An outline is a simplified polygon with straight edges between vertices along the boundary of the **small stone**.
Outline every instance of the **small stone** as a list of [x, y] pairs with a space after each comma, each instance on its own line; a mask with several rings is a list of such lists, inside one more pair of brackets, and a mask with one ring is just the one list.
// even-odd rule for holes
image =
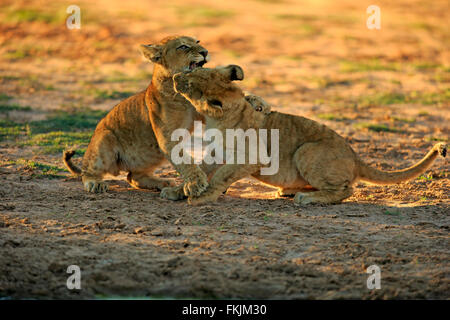
[[136, 227], [138, 228], [135, 228], [133, 233], [135, 234], [139, 234], [144, 232], [145, 231], [144, 228], [140, 227]]
[[158, 229], [156, 229], [152, 231], [151, 234], [153, 236], [162, 236], [163, 234], [162, 230]]
[[6, 222], [0, 221], [0, 228], [5, 228], [9, 226], [9, 223]]

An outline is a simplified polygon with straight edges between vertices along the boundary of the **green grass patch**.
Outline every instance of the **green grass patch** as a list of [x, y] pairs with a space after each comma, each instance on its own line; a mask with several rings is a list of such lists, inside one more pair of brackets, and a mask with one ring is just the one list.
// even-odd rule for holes
[[242, 57], [242, 53], [239, 52], [234, 50], [229, 49], [226, 49], [222, 50], [223, 53], [232, 58], [238, 58]]
[[121, 72], [114, 72], [103, 79], [102, 78], [102, 82], [109, 83], [113, 83], [134, 82], [138, 82], [144, 80], [148, 80], [149, 82], [152, 78], [152, 73], [143, 71], [141, 73], [140, 71], [137, 75], [131, 76], [127, 75]]
[[17, 104], [0, 104], [0, 113], [5, 113], [11, 111], [30, 111], [32, 110], [31, 107], [27, 106], [21, 106]]
[[12, 99], [12, 97], [7, 95], [3, 93], [0, 93], [0, 102], [3, 101], [8, 101]]
[[17, 76], [5, 75], [0, 75], [0, 79], [2, 80], [11, 81], [15, 81], [20, 79], [21, 78]]
[[417, 180], [428, 181], [434, 180], [433, 179], [433, 178], [432, 174], [427, 174], [429, 175], [422, 175], [417, 178]]
[[29, 75], [23, 77], [7, 76], [3, 77], [3, 79], [11, 81], [18, 81], [17, 85], [25, 87], [32, 88], [36, 90], [52, 90], [56, 89], [51, 84], [47, 84], [43, 83], [42, 79], [37, 75]]
[[339, 14], [335, 15], [328, 15], [324, 20], [324, 21], [333, 23], [344, 26], [348, 26], [350, 25], [358, 22], [358, 18], [354, 16], [350, 15]]
[[448, 88], [443, 91], [430, 93], [431, 92], [419, 92], [413, 91], [410, 95], [410, 99], [412, 103], [417, 103], [425, 105], [441, 105], [446, 104], [450, 102], [450, 88]]
[[19, 23], [40, 22], [50, 24], [58, 24], [63, 23], [66, 19], [67, 15], [64, 10], [49, 11], [45, 11], [29, 8], [11, 8], [5, 12], [3, 20], [10, 23]]
[[266, 213], [263, 218], [264, 221], [269, 221], [271, 218], [273, 214], [272, 212], [266, 212]]
[[431, 31], [435, 29], [436, 28], [432, 25], [428, 23], [422, 22], [414, 22], [416, 23], [411, 23], [409, 26], [412, 28], [420, 30]]
[[50, 115], [48, 119], [29, 122], [30, 134], [47, 133], [55, 131], [71, 132], [78, 130], [95, 129], [96, 126], [99, 120], [105, 116], [107, 112], [99, 110], [84, 109], [71, 112], [57, 111]]
[[8, 162], [7, 165], [15, 165], [19, 167], [19, 170], [29, 171], [32, 172], [32, 177], [37, 178], [63, 178], [66, 176], [59, 174], [65, 171], [65, 169], [57, 166], [46, 164], [36, 161], [24, 159], [19, 159], [17, 160]]
[[400, 216], [401, 213], [400, 212], [398, 209], [394, 210], [391, 210], [387, 209], [383, 212], [385, 215], [394, 216]]
[[315, 25], [307, 24], [306, 23], [296, 27], [295, 31], [296, 31], [295, 37], [298, 38], [307, 37], [321, 34], [322, 32], [322, 30], [321, 29], [314, 26]]
[[367, 129], [376, 132], [390, 132], [397, 133], [402, 131], [399, 129], [382, 124], [377, 124], [362, 122], [363, 123], [358, 123], [354, 125], [355, 128], [360, 129]]
[[5, 58], [9, 60], [19, 60], [27, 57], [30, 56], [30, 52], [28, 50], [22, 49], [15, 49], [17, 50], [10, 51], [6, 53], [5, 54]]
[[301, 61], [305, 58], [299, 55], [281, 55], [277, 57], [280, 59], [282, 59], [296, 61]]
[[339, 121], [349, 120], [348, 119], [348, 118], [338, 115], [337, 115], [330, 113], [321, 113], [323, 114], [318, 114], [317, 117], [324, 120]]
[[328, 77], [316, 77], [312, 76], [314, 77], [308, 77], [307, 79], [317, 85], [318, 88], [322, 88], [324, 89], [339, 85], [350, 85], [352, 81], [348, 80], [335, 80], [331, 79]]
[[276, 14], [278, 15], [273, 15], [273, 18], [277, 20], [299, 21], [302, 22], [310, 22], [318, 20], [318, 17], [314, 15], [298, 14]]
[[108, 112], [97, 110], [83, 109], [71, 112], [63, 111], [58, 111], [51, 113], [47, 119], [25, 123], [17, 123], [6, 119], [0, 119], [0, 141], [9, 140], [15, 140], [19, 146], [35, 146], [39, 147], [36, 153], [53, 154], [57, 154], [70, 147], [77, 146], [77, 153], [82, 154], [84, 153], [92, 135], [93, 131], [100, 119], [105, 116]]
[[396, 85], [400, 85], [403, 83], [400, 81], [395, 79], [392, 79], [388, 81]]
[[34, 135], [19, 145], [26, 146], [39, 146], [40, 148], [38, 153], [51, 154], [58, 154], [63, 152], [64, 150], [76, 145], [77, 146], [81, 146], [81, 148], [77, 149], [77, 154], [84, 154], [84, 153], [93, 133], [91, 131], [87, 132], [67, 132], [57, 131], [53, 132], [38, 134]]
[[358, 106], [364, 108], [366, 107], [381, 106], [396, 104], [403, 104], [410, 103], [414, 104], [431, 105], [441, 105], [450, 101], [450, 88], [440, 92], [429, 93], [431, 92], [419, 92], [415, 91], [407, 93], [392, 92], [384, 93], [379, 93], [372, 95], [359, 97], [357, 101]]
[[388, 105], [395, 104], [400, 104], [405, 103], [408, 101], [406, 95], [402, 93], [378, 93], [378, 94], [367, 96], [360, 97], [358, 104], [361, 107], [368, 107]]
[[227, 10], [222, 10], [213, 8], [201, 7], [196, 7], [198, 8], [193, 8], [188, 12], [194, 16], [206, 18], [228, 18], [233, 16], [235, 14], [231, 11]]
[[378, 59], [371, 59], [373, 60], [361, 61], [353, 61], [347, 60], [339, 62], [340, 71], [345, 72], [358, 72], [379, 71], [397, 71], [401, 70], [401, 65], [398, 63], [394, 63], [384, 62]]
[[448, 140], [445, 138], [433, 136], [429, 136], [424, 138], [426, 139], [424, 140], [431, 142], [445, 142]]
[[441, 65], [436, 63], [430, 62], [418, 62], [413, 64], [414, 69], [418, 70], [419, 71], [433, 70], [441, 68]]
[[94, 89], [92, 90], [88, 90], [88, 93], [94, 95], [95, 99], [103, 100], [110, 99], [124, 99], [129, 97], [133, 95], [135, 92], [127, 91], [107, 90]]
[[433, 78], [433, 80], [439, 83], [449, 83], [450, 81], [450, 72], [441, 72], [439, 71], [435, 73], [432, 78]]
[[26, 133], [26, 129], [24, 125], [19, 124], [6, 119], [0, 119], [0, 141], [7, 140], [15, 139], [19, 136], [25, 133]]
[[395, 121], [406, 123], [415, 123], [416, 121], [416, 119], [414, 118], [402, 118], [394, 116], [394, 117], [391, 118]]
[[122, 73], [118, 72], [119, 73], [115, 73], [112, 75], [108, 76], [102, 80], [104, 81], [102, 82], [109, 83], [119, 83], [132, 81], [134, 80], [130, 77]]
[[14, 47], [14, 49], [9, 49], [6, 53], [5, 51], [4, 57], [9, 60], [18, 60], [28, 58], [33, 58], [51, 55], [53, 54], [53, 50], [49, 48], [44, 47], [38, 44], [25, 44], [27, 45], [22, 45]]

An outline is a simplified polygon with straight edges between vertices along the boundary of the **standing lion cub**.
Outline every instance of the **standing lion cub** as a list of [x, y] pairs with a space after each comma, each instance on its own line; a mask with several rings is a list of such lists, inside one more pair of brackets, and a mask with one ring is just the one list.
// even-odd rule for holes
[[175, 73], [202, 67], [207, 61], [208, 51], [200, 45], [198, 40], [188, 37], [182, 36], [165, 38], [160, 43], [152, 45], [141, 45], [141, 50], [144, 56], [155, 64], [151, 83], [146, 90], [135, 95], [121, 102], [112, 109], [98, 124], [84, 156], [81, 169], [75, 166], [71, 161], [74, 151], [65, 151], [62, 159], [71, 173], [82, 176], [85, 190], [89, 192], [103, 192], [107, 190], [107, 186], [102, 180], [107, 173], [116, 176], [122, 171], [128, 172], [127, 181], [136, 188], [163, 189], [160, 196], [175, 200], [187, 196], [197, 196], [207, 189], [208, 184], [206, 174], [196, 165], [173, 165], [185, 181], [182, 185], [175, 187], [169, 187], [169, 182], [152, 176], [154, 169], [163, 162], [166, 158], [170, 160], [170, 154], [175, 143], [170, 140], [171, 133], [178, 128], [192, 129], [194, 119], [199, 116], [189, 102], [182, 96], [174, 92], [172, 78]]
[[[257, 97], [246, 98], [240, 88], [234, 84], [231, 80], [242, 80], [244, 76], [243, 71], [239, 66], [231, 65], [227, 67], [211, 69], [197, 69], [190, 72], [175, 74], [174, 79], [175, 90], [191, 102], [198, 112], [206, 116], [206, 127], [214, 127], [222, 131], [225, 137], [225, 130], [239, 128], [245, 130], [251, 128], [272, 130], [279, 129], [279, 172], [272, 175], [260, 175], [261, 164], [225, 164], [216, 171], [210, 181], [207, 191], [199, 197], [189, 197], [190, 204], [200, 204], [216, 200], [233, 182], [250, 175], [267, 184], [278, 187], [282, 195], [295, 194], [294, 201], [299, 204], [320, 203], [327, 204], [338, 203], [353, 194], [352, 186], [358, 179], [377, 184], [394, 184], [417, 177], [429, 168], [439, 153], [445, 158], [447, 150], [445, 144], [437, 143], [420, 162], [410, 168], [391, 172], [380, 171], [365, 164], [342, 137], [326, 126], [306, 118], [277, 112], [263, 113], [262, 108], [251, 106], [264, 100]], [[308, 185], [317, 191], [307, 192], [300, 192]], [[264, 147], [271, 151], [270, 144], [278, 141], [269, 141]]]

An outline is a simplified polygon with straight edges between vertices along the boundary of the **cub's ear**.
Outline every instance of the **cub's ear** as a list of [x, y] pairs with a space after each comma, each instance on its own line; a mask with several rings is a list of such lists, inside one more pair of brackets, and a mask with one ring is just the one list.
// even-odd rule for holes
[[236, 65], [229, 65], [228, 68], [230, 68], [230, 79], [231, 81], [238, 80], [243, 80], [244, 78], [244, 72], [242, 68], [240, 66]]
[[160, 61], [161, 60], [162, 50], [161, 46], [157, 45], [145, 45], [141, 44], [140, 46], [140, 50], [144, 57], [149, 60], [155, 63]]
[[224, 67], [221, 72], [227, 78], [231, 81], [239, 80], [243, 80], [244, 78], [244, 72], [242, 68], [240, 66], [236, 65], [229, 65], [225, 67]]

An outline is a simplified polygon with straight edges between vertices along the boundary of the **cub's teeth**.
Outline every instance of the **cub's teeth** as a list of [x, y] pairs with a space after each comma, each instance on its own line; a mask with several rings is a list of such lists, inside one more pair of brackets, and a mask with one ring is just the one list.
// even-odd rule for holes
[[192, 70], [194, 69], [194, 62], [191, 62], [189, 65], [189, 69]]

